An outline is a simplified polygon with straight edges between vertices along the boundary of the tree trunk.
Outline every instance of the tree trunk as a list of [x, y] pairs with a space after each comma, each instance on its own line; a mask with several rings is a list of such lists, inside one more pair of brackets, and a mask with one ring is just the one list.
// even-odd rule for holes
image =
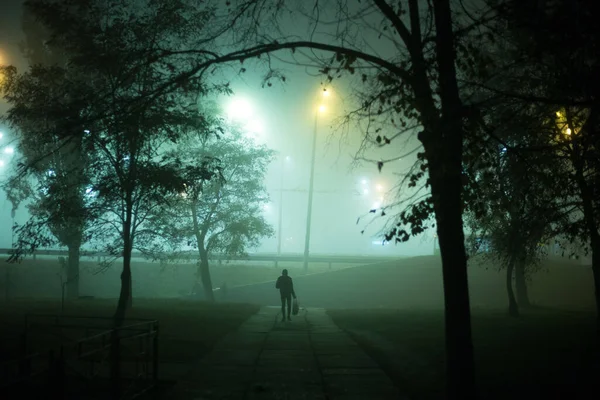
[[[428, 115], [421, 115], [424, 124], [434, 124], [436, 129], [428, 141], [426, 155], [430, 173], [432, 198], [435, 212], [442, 262], [445, 307], [447, 399], [474, 400], [476, 396], [467, 268], [467, 262], [462, 219], [462, 167], [463, 137], [462, 108], [456, 76], [454, 40], [451, 9], [449, 0], [437, 0], [433, 2], [436, 33], [436, 51], [437, 67], [441, 105], [441, 118], [434, 122], [426, 122]], [[411, 2], [416, 6], [418, 2]]]
[[131, 267], [131, 249], [132, 249], [129, 231], [128, 223], [125, 223], [125, 228], [123, 252], [123, 267], [121, 275], [121, 282], [120, 293], [118, 301], [117, 309], [114, 316], [115, 320], [115, 326], [120, 327], [125, 317], [126, 310], [130, 308], [132, 295], [131, 290], [132, 286]]
[[506, 286], [508, 297], [509, 306], [508, 310], [510, 316], [515, 317], [519, 316], [519, 311], [512, 284], [514, 267], [516, 262], [512, 259], [507, 266], [506, 279]]
[[203, 242], [199, 244], [199, 253], [200, 257], [199, 259], [197, 275], [201, 278], [203, 290], [205, 295], [205, 299], [211, 302], [215, 301], [212, 282], [210, 272], [208, 258], [208, 254], [205, 249], [204, 249]]
[[123, 242], [123, 267], [121, 275], [121, 284], [120, 293], [116, 310], [113, 319], [113, 325], [114, 329], [111, 333], [110, 360], [110, 376], [113, 398], [120, 398], [121, 394], [120, 333], [118, 329], [123, 325], [127, 309], [131, 306], [131, 253], [132, 249], [131, 232], [131, 220], [129, 217], [123, 225], [124, 229]]
[[[600, 234], [596, 222], [597, 220], [593, 202], [595, 198], [591, 188], [589, 186], [584, 175], [584, 162], [579, 154], [580, 148], [575, 141], [573, 151], [574, 151], [573, 162], [575, 169], [575, 178], [580, 191], [583, 208], [583, 214], [584, 222], [590, 241], [592, 252], [592, 268], [594, 279], [597, 320], [597, 328], [598, 336], [600, 336]], [[590, 120], [593, 118], [590, 115]]]
[[214, 302], [214, 296], [208, 260], [208, 254], [205, 243], [208, 226], [206, 221], [201, 225], [199, 222], [197, 211], [197, 199], [191, 202], [191, 211], [194, 233], [197, 243], [199, 253], [198, 270], [197, 268], [196, 279], [200, 276], [205, 297], [209, 302]]
[[72, 244], [68, 246], [67, 274], [66, 291], [66, 295], [67, 299], [75, 299], [79, 298], [79, 269], [80, 247], [78, 244]]
[[131, 309], [133, 306], [133, 294], [132, 285], [133, 279], [132, 281], [131, 264], [131, 254], [129, 257], [129, 266], [130, 264], [129, 271], [129, 295], [127, 305], [127, 309]]
[[[445, 311], [447, 393], [447, 399], [475, 399], [474, 382], [474, 368], [467, 269], [466, 255], [462, 225], [460, 201], [460, 185], [454, 180], [449, 179], [443, 180], [432, 180], [432, 195], [437, 198], [435, 209], [442, 264]], [[433, 181], [437, 182], [434, 189]]]
[[529, 301], [527, 285], [525, 271], [526, 265], [522, 262], [517, 262], [515, 266], [515, 280], [516, 288], [517, 302], [519, 307], [524, 308], [530, 307], [530, 301]]
[[597, 310], [597, 333], [600, 338], [600, 235], [596, 235], [592, 240], [591, 249], [592, 247], [592, 267], [594, 283], [595, 291], [595, 298]]

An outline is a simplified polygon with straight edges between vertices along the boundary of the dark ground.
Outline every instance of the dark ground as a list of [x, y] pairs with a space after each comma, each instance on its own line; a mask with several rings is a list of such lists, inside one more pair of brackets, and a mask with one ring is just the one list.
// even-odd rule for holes
[[[545, 270], [535, 275], [530, 288], [531, 301], [539, 307], [516, 319], [507, 317], [504, 276], [493, 268], [470, 267], [470, 280], [473, 314], [474, 340], [479, 386], [485, 399], [524, 398], [530, 399], [545, 398], [595, 398], [577, 395], [583, 390], [590, 389], [595, 377], [600, 376], [600, 368], [591, 362], [594, 329], [593, 294], [590, 268], [560, 258], [546, 263]], [[300, 277], [291, 270], [301, 307], [325, 307], [338, 325], [348, 331], [385, 369], [398, 385], [414, 399], [438, 399], [443, 388], [444, 355], [441, 272], [438, 257], [418, 257], [391, 264], [372, 265]], [[180, 300], [136, 299], [130, 317], [159, 319], [161, 328], [161, 347], [160, 356], [166, 375], [175, 376], [179, 365], [195, 361], [207, 353], [218, 340], [238, 326], [259, 308], [245, 303], [276, 305], [280, 302], [272, 281], [267, 283], [228, 289], [227, 300], [236, 304], [210, 304]], [[12, 300], [0, 310], [0, 358], [5, 359], [16, 352], [15, 341], [26, 312], [58, 313], [60, 308], [58, 300]], [[66, 313], [111, 316], [117, 301], [95, 299], [68, 303]], [[272, 269], [274, 281], [280, 271]]]
[[[594, 345], [595, 319], [591, 268], [566, 259], [554, 259], [546, 262], [530, 284], [530, 298], [537, 308], [527, 311], [518, 319], [508, 317], [504, 275], [492, 266], [485, 267], [472, 263], [469, 272], [473, 318], [474, 341], [479, 383], [484, 399], [593, 398], [576, 394], [586, 392], [600, 373], [600, 367], [591, 365], [591, 349]], [[370, 265], [331, 273], [293, 277], [300, 304], [307, 307], [326, 307], [338, 325], [349, 331], [352, 335], [414, 399], [439, 399], [444, 388], [443, 294], [439, 259], [432, 257], [417, 257], [390, 264]], [[279, 301], [273, 282], [230, 290], [229, 300], [276, 305]]]
[[[482, 399], [594, 399], [600, 388], [598, 356], [593, 360], [595, 322], [594, 315], [589, 313], [548, 310], [533, 310], [526, 312], [519, 318], [512, 318], [501, 312], [475, 310], [472, 317], [477, 380]], [[437, 311], [361, 310], [328, 310], [334, 322], [347, 331], [372, 356], [376, 359], [400, 387], [414, 400], [441, 398], [444, 387], [444, 355], [443, 314]]]

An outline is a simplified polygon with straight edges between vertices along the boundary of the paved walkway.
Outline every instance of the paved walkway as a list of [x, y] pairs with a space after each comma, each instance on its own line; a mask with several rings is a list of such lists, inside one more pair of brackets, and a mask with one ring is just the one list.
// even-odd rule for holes
[[310, 308], [302, 311], [290, 322], [280, 322], [280, 309], [273, 307], [264, 307], [240, 326], [238, 330], [224, 337], [207, 356], [200, 361], [179, 380], [172, 393], [167, 394], [169, 399], [193, 400], [216, 399], [284, 399], [288, 400], [303, 399], [343, 400], [358, 399], [403, 399], [398, 390], [374, 361], [344, 332], [337, 327], [323, 309]]

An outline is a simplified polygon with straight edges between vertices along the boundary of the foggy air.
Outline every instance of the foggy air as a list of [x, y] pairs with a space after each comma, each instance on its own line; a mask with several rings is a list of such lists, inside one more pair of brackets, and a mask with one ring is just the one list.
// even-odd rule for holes
[[598, 398], [600, 365], [600, 157], [598, 105], [597, 6], [590, 0], [541, 2], [525, 7], [517, 0], [362, 1], [146, 0], [108, 2], [97, 0], [4, 0], [0, 6], [0, 268], [0, 382], [1, 398], [128, 399], [249, 399], [468, 399]]

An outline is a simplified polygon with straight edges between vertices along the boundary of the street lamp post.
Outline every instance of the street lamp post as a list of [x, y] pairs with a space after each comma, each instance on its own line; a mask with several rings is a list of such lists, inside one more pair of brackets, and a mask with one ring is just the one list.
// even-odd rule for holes
[[[285, 164], [285, 158], [282, 158], [281, 166], [280, 183], [279, 199], [278, 222], [278, 232], [277, 253], [279, 257], [281, 254], [282, 232], [282, 222], [283, 212], [282, 214], [283, 206], [283, 191]], [[275, 267], [278, 268], [278, 262], [276, 259], [275, 263]]]
[[315, 167], [316, 149], [317, 129], [318, 113], [315, 117], [312, 146], [311, 161], [311, 165], [309, 185], [308, 196], [307, 216], [305, 237], [304, 260], [303, 268], [306, 274], [308, 268], [308, 264], [310, 241], [311, 230], [312, 214], [313, 190], [314, 186], [314, 173]]
[[[305, 237], [304, 260], [303, 266], [305, 274], [308, 269], [308, 264], [311, 232], [312, 212], [314, 181], [314, 176], [316, 153], [317, 132], [318, 118], [319, 112], [323, 112], [326, 108], [322, 105], [320, 105], [315, 115], [312, 146], [311, 157], [311, 164], [309, 186], [308, 197], [307, 216]], [[323, 89], [322, 95], [325, 97], [329, 96], [327, 89]]]

